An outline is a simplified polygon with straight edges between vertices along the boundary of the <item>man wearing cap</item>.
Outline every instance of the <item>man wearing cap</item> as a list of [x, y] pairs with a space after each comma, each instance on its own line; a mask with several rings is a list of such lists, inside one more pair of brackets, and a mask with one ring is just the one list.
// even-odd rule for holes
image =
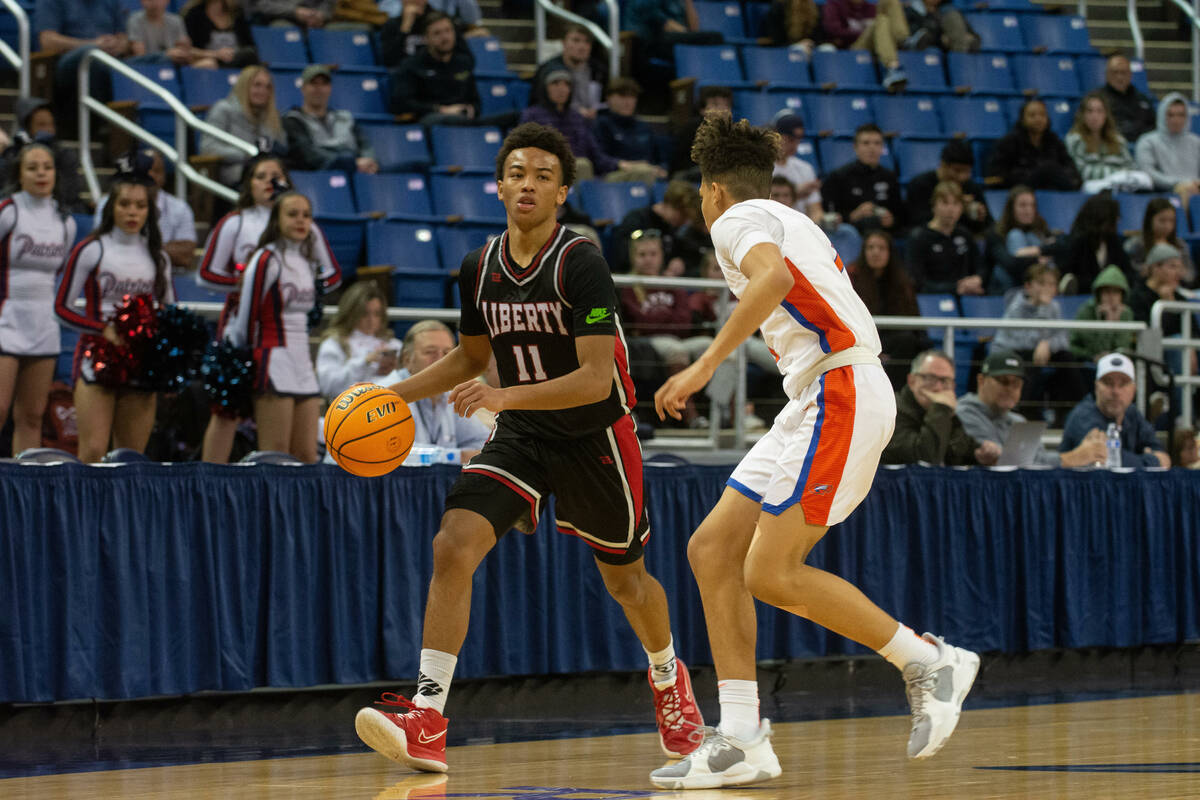
[[[1134, 319], [1149, 323], [1152, 305], [1159, 300], [1182, 301], [1187, 299], [1178, 291], [1184, 270], [1181, 251], [1171, 245], [1159, 242], [1147, 252], [1143, 265], [1146, 280], [1135, 283], [1129, 295], [1129, 303]], [[1178, 335], [1181, 331], [1180, 314], [1164, 314], [1162, 320], [1163, 336]]]
[[585, 119], [596, 119], [605, 91], [608, 75], [607, 67], [601, 60], [593, 58], [593, 42], [591, 33], [581, 25], [574, 23], [568, 25], [562, 39], [562, 53], [540, 64], [531, 81], [530, 106], [542, 103], [545, 99], [545, 76], [551, 72], [565, 70], [571, 74], [573, 89], [571, 104]]
[[329, 102], [332, 90], [330, 67], [316, 63], [306, 68], [301, 75], [302, 105], [289, 110], [282, 121], [289, 145], [289, 160], [293, 168], [305, 170], [339, 170], [372, 174], [378, 172], [379, 166], [372, 147], [349, 111], [329, 109]]
[[1093, 429], [1107, 431], [1109, 423], [1116, 424], [1120, 433], [1122, 467], [1169, 467], [1171, 462], [1163, 446], [1158, 440], [1152, 427], [1133, 404], [1135, 389], [1135, 375], [1132, 361], [1122, 353], [1111, 353], [1098, 359], [1094, 395], [1087, 396], [1071, 412], [1067, 418], [1059, 448], [1064, 453], [1075, 449]]
[[[978, 393], [967, 393], [958, 399], [955, 411], [967, 434], [978, 441], [990, 441], [1004, 448], [1013, 424], [1025, 421], [1025, 417], [1013, 410], [1019, 401], [1024, 382], [1024, 367], [1018, 355], [1011, 351], [997, 350], [983, 362], [977, 385]], [[1059, 453], [1043, 449], [1036, 452], [1033, 464], [1043, 466], [1061, 466], [1068, 467], [1085, 466], [1106, 459], [1105, 435], [1099, 428], [1092, 428], [1078, 446], [1068, 452]]]
[[897, 394], [896, 422], [892, 438], [882, 455], [881, 462], [887, 464], [911, 464], [919, 461], [937, 465], [994, 465], [1002, 449], [995, 441], [977, 441], [967, 433], [955, 412], [957, 401], [954, 393], [955, 369], [953, 361], [942, 351], [928, 350], [919, 354], [912, 362], [906, 385]]
[[946, 143], [941, 152], [939, 166], [935, 169], [915, 175], [907, 186], [906, 197], [910, 215], [909, 220], [913, 226], [918, 228], [927, 225], [932, 218], [932, 195], [937, 184], [946, 181], [958, 184], [963, 191], [964, 211], [960, 223], [975, 236], [982, 236], [992, 227], [993, 221], [983, 200], [985, 189], [971, 179], [974, 159], [970, 145], [963, 140], [953, 139]]
[[670, 155], [661, 140], [648, 123], [636, 116], [636, 109], [641, 89], [638, 83], [631, 78], [617, 77], [609, 85], [606, 97], [608, 107], [597, 114], [594, 125], [595, 136], [600, 149], [619, 159], [631, 161], [643, 161], [657, 167], [651, 180], [666, 176], [665, 166]]
[[794, 188], [796, 195], [795, 209], [807, 213], [816, 223], [821, 224], [823, 216], [822, 199], [820, 188], [821, 184], [812, 165], [797, 156], [798, 150], [805, 138], [805, 128], [803, 118], [796, 114], [786, 110], [776, 116], [775, 127], [781, 138], [779, 157], [774, 166], [773, 175], [781, 175], [788, 179]]

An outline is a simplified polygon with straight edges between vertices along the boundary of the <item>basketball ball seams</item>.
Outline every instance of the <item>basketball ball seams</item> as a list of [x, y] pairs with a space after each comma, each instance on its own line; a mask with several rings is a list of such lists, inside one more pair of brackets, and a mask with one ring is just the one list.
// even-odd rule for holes
[[368, 460], [356, 458], [337, 451], [335, 458], [359, 464], [370, 465], [384, 464], [396, 461], [403, 461], [408, 455], [413, 445], [410, 444], [407, 449], [393, 457], [380, 460]]
[[[415, 419], [410, 408], [400, 395], [377, 384], [364, 383], [352, 386], [336, 398], [327, 413], [325, 442], [332, 460], [346, 471], [360, 477], [377, 477], [386, 474], [403, 462], [412, 449], [415, 431]], [[347, 438], [339, 442], [344, 431]]]
[[[341, 419], [336, 424], [332, 433], [327, 435], [327, 441], [335, 440], [338, 432], [343, 423], [350, 417], [351, 417], [356, 409], [355, 405], [360, 402], [375, 396], [380, 392], [395, 393], [377, 384], [370, 384], [373, 388], [369, 393], [364, 390], [363, 393], [352, 398], [351, 405], [347, 407]], [[330, 407], [330, 410], [334, 409], [340, 400], [340, 395]], [[352, 386], [346, 391], [351, 391], [356, 387]], [[328, 418], [329, 410], [326, 415]]]
[[344, 448], [351, 444], [376, 435], [388, 430], [396, 425], [400, 425], [412, 419], [411, 413], [408, 417], [394, 421], [385, 426], [377, 428], [341, 443], [335, 447], [339, 452]]

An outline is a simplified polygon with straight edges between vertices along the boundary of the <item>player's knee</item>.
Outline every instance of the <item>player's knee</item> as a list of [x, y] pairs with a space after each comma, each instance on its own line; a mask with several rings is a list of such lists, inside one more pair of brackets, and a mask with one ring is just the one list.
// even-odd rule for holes
[[743, 577], [747, 588], [755, 598], [772, 605], [776, 605], [776, 578], [778, 574], [778, 565], [772, 564], [760, 552], [756, 553], [753, 549], [748, 555], [743, 567]]
[[687, 548], [688, 560], [694, 574], [700, 576], [722, 571], [722, 561], [726, 570], [729, 562], [724, 562], [725, 555], [724, 541], [716, 532], [702, 525], [689, 540]]
[[604, 584], [611, 597], [623, 606], [639, 605], [645, 597], [645, 589], [639, 572], [628, 571], [615, 574], [608, 572], [603, 574]]

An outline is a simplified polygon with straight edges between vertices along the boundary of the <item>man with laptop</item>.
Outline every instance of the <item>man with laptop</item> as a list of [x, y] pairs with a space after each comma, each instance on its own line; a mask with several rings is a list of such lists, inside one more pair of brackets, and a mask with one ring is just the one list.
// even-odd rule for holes
[[1075, 448], [1061, 453], [1045, 449], [1040, 442], [1046, 426], [1045, 422], [1031, 422], [1012, 410], [1020, 400], [1024, 382], [1025, 367], [1015, 352], [997, 349], [983, 362], [977, 385], [977, 393], [967, 393], [958, 399], [955, 412], [968, 435], [979, 441], [995, 442], [1002, 449], [997, 466], [1024, 466], [1075, 467], [1104, 463], [1106, 456], [1104, 433], [1097, 428], [1092, 428]]

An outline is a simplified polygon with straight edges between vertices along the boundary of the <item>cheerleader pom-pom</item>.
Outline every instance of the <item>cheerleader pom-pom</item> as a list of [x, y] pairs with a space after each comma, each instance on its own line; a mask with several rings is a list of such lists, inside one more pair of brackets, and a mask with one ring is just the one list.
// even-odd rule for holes
[[157, 311], [157, 332], [144, 358], [144, 380], [158, 391], [179, 392], [192, 380], [199, 376], [201, 365], [209, 339], [209, 331], [203, 319], [187, 309], [177, 305], [169, 305]]
[[139, 366], [130, 347], [120, 347], [99, 336], [89, 335], [85, 337], [84, 358], [91, 362], [94, 378], [97, 383], [108, 388], [120, 388], [128, 385], [138, 366]]
[[157, 319], [153, 298], [147, 294], [125, 295], [110, 320], [116, 332], [137, 356], [139, 349], [150, 345], [157, 334]]
[[200, 369], [201, 376], [213, 413], [228, 418], [250, 417], [252, 413], [252, 394], [255, 378], [256, 368], [252, 353], [249, 349], [237, 347], [227, 342], [209, 344]]

